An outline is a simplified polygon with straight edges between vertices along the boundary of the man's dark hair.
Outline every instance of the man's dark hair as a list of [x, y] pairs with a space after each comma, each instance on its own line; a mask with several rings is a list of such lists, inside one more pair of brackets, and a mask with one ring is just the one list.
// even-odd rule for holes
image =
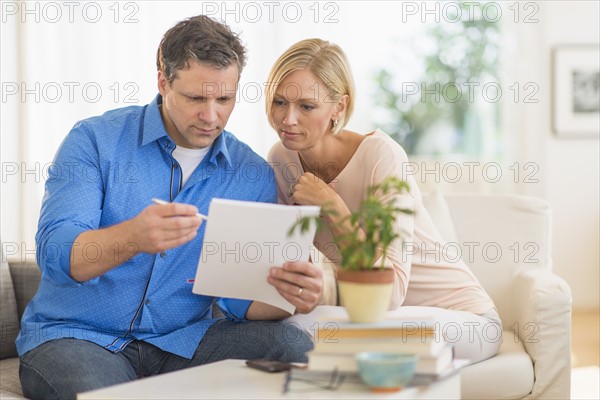
[[160, 43], [157, 54], [157, 69], [163, 72], [169, 85], [177, 76], [177, 71], [189, 67], [189, 59], [217, 68], [226, 68], [232, 65], [236, 65], [240, 75], [246, 62], [246, 50], [237, 34], [233, 33], [228, 26], [204, 15], [199, 15], [179, 22], [165, 33]]

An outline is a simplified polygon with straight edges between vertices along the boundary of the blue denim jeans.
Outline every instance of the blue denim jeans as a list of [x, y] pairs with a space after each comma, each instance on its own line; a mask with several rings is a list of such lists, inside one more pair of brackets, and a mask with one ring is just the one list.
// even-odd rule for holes
[[291, 323], [259, 321], [239, 322], [220, 320], [209, 328], [190, 360], [164, 351], [148, 343], [141, 341], [133, 341], [121, 352], [113, 353], [91, 342], [74, 339], [60, 339], [47, 342], [21, 356], [20, 377], [24, 395], [31, 399], [74, 399], [77, 393], [96, 389], [154, 375], [227, 359], [250, 359], [261, 358], [291, 362], [307, 362], [306, 352], [313, 348], [310, 336]]

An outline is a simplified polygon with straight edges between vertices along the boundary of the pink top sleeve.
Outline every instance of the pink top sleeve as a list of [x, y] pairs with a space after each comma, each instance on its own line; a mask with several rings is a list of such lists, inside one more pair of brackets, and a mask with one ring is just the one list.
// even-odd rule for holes
[[[410, 171], [411, 165], [404, 150], [384, 132], [378, 130], [365, 138], [346, 167], [340, 172], [335, 180], [335, 190], [351, 211], [355, 210], [363, 199], [369, 186], [382, 181], [389, 176], [395, 176], [408, 182], [411, 192], [397, 196], [397, 204], [406, 208], [414, 209], [414, 215], [401, 214], [396, 221], [396, 228], [402, 237], [391, 245], [386, 260], [386, 266], [394, 268], [396, 273], [394, 292], [389, 309], [395, 309], [402, 305], [429, 306], [466, 311], [482, 314], [494, 308], [494, 304], [468, 266], [454, 254], [448, 254], [443, 249], [455, 247], [445, 246], [422, 201], [421, 193]], [[287, 150], [280, 142], [273, 146], [269, 155], [269, 160], [275, 171], [280, 203], [291, 204], [287, 191], [303, 172], [296, 152]], [[315, 246], [332, 261], [339, 262], [339, 255], [336, 245], [329, 229], [325, 228], [315, 237]]]

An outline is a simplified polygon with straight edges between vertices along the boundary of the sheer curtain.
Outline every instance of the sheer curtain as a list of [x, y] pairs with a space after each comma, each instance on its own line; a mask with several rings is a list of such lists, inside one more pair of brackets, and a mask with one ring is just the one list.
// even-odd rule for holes
[[[138, 1], [81, 1], [77, 2], [2, 2], [2, 195], [2, 240], [17, 245], [22, 252], [32, 252], [47, 169], [60, 143], [76, 121], [119, 107], [148, 104], [157, 93], [155, 59], [156, 49], [163, 33], [179, 20], [203, 13], [225, 22], [240, 34], [249, 51], [248, 64], [242, 75], [237, 105], [226, 127], [264, 157], [276, 138], [264, 115], [264, 85], [270, 67], [278, 55], [298, 39], [319, 37], [338, 43], [346, 51], [353, 69], [358, 94], [354, 116], [348, 127], [363, 134], [376, 128], [374, 74], [384, 61], [389, 62], [395, 40], [423, 28], [424, 20], [435, 22], [436, 12], [441, 23], [445, 22], [443, 3], [434, 6], [420, 2], [373, 1], [369, 2], [287, 1], [248, 2]], [[429, 7], [429, 15], [418, 7]], [[402, 76], [405, 71], [394, 71]]]

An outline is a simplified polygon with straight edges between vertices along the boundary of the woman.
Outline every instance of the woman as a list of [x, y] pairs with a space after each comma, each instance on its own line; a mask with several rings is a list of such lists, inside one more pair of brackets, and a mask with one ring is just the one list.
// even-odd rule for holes
[[411, 252], [400, 243], [389, 251], [389, 260], [396, 273], [391, 309], [401, 306], [421, 306], [436, 307], [435, 315], [442, 324], [452, 325], [456, 332], [451, 333], [457, 356], [476, 362], [496, 355], [501, 342], [501, 324], [493, 302], [469, 268], [453, 254], [442, 254], [443, 242], [423, 204], [420, 191], [412, 175], [407, 173], [408, 159], [403, 149], [386, 134], [379, 129], [364, 135], [344, 129], [352, 114], [355, 96], [353, 80], [347, 58], [339, 46], [319, 39], [309, 39], [298, 42], [286, 51], [275, 63], [269, 76], [266, 94], [266, 110], [270, 124], [276, 131], [281, 140], [271, 148], [268, 159], [275, 168], [280, 203], [286, 204], [317, 205], [335, 209], [335, 213], [324, 215], [326, 226], [315, 238], [315, 246], [335, 263], [339, 261], [334, 238], [349, 228], [343, 224], [344, 217], [357, 208], [370, 185], [380, 182], [391, 175], [408, 182], [410, 193], [400, 195], [398, 202], [415, 210], [414, 215], [402, 215], [396, 222], [397, 230], [409, 231], [412, 240]]

